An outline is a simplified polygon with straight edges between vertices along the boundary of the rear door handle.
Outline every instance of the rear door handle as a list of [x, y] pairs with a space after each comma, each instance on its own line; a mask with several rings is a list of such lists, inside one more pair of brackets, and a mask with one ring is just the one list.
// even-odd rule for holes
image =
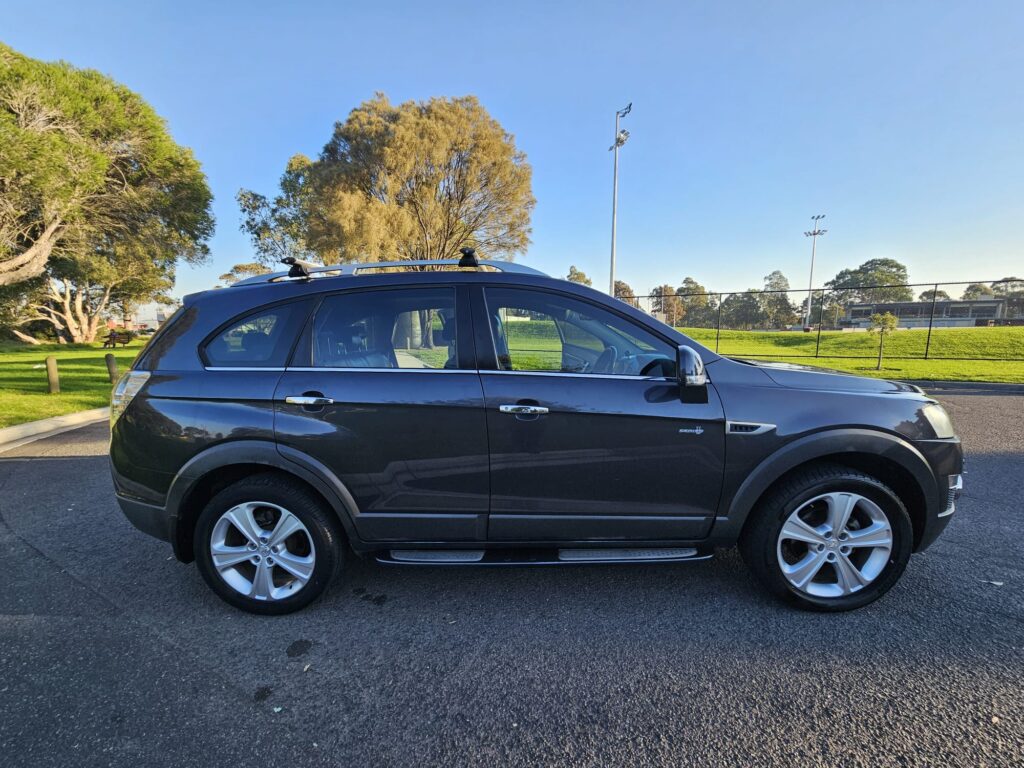
[[549, 409], [543, 406], [539, 406], [519, 404], [504, 404], [499, 406], [499, 412], [504, 413], [518, 415], [541, 415], [549, 413]]
[[289, 396], [284, 399], [287, 404], [306, 406], [321, 406], [335, 404], [333, 399], [321, 396]]

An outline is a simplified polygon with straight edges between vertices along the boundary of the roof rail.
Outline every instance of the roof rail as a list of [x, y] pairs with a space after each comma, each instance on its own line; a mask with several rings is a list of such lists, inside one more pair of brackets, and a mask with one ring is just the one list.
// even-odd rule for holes
[[378, 274], [392, 272], [441, 271], [489, 271], [528, 275], [547, 276], [542, 272], [533, 268], [511, 262], [487, 260], [478, 262], [476, 267], [460, 267], [460, 259], [440, 259], [436, 260], [416, 260], [370, 263], [356, 263], [316, 266], [303, 262], [304, 274], [296, 276], [290, 270], [259, 275], [233, 283], [232, 287], [249, 285], [346, 276], [350, 277], [362, 274]]

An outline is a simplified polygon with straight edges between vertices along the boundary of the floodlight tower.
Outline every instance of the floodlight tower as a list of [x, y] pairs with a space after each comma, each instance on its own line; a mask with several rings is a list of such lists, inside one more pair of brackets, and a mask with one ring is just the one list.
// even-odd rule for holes
[[828, 231], [819, 227], [819, 221], [825, 218], [825, 214], [819, 214], [811, 217], [813, 223], [811, 231], [805, 231], [804, 235], [812, 239], [812, 253], [810, 270], [809, 287], [804, 325], [805, 329], [811, 326], [811, 322], [813, 287], [813, 278], [815, 258], [816, 242], [816, 238], [825, 234]]
[[613, 145], [608, 149], [614, 153], [613, 189], [612, 227], [611, 244], [610, 271], [609, 294], [614, 297], [615, 293], [614, 289], [615, 277], [617, 210], [617, 195], [618, 161], [619, 148], [625, 144], [629, 137], [629, 132], [619, 128], [620, 119], [629, 114], [632, 106], [631, 101], [626, 107], [615, 112], [615, 137]]

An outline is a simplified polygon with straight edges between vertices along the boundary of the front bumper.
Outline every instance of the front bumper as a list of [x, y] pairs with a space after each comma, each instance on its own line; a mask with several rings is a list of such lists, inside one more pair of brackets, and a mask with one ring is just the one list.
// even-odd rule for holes
[[932, 544], [945, 529], [952, 517], [956, 509], [956, 502], [959, 498], [963, 485], [962, 475], [958, 474], [946, 476], [947, 488], [945, 498], [945, 507], [937, 514], [926, 519], [925, 525], [921, 538], [914, 551], [922, 551]]

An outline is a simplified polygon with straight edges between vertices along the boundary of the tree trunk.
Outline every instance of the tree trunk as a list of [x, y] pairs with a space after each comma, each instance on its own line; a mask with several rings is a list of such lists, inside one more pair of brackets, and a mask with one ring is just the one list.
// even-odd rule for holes
[[62, 222], [58, 219], [49, 224], [31, 246], [16, 256], [0, 261], [0, 286], [12, 285], [25, 281], [43, 274], [50, 256], [60, 237], [62, 229]]
[[434, 349], [433, 330], [433, 310], [428, 309], [426, 310], [420, 310], [421, 338], [421, 348]]
[[33, 337], [15, 329], [11, 329], [12, 334], [25, 343], [33, 345], [38, 345], [42, 343]]
[[880, 332], [879, 334], [880, 338], [878, 355], [878, 359], [876, 367], [876, 370], [881, 370], [882, 368], [883, 355], [884, 333]]

